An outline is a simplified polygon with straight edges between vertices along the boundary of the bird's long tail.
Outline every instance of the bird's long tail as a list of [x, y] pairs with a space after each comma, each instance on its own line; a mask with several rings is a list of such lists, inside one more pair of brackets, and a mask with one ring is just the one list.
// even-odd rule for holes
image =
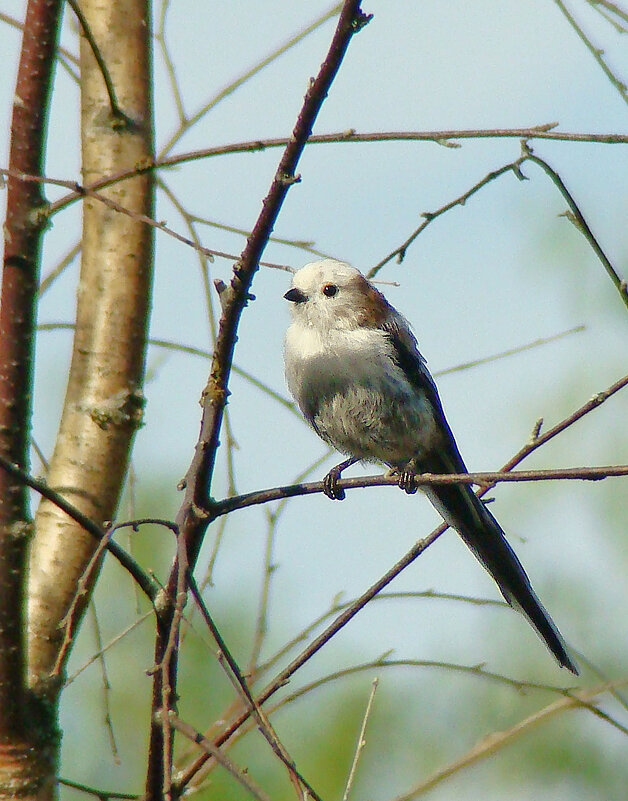
[[[449, 525], [456, 529], [464, 541], [494, 579], [507, 602], [512, 606], [522, 611], [562, 667], [578, 675], [578, 669], [570, 657], [565, 643], [560, 633], [534, 592], [523, 566], [507, 541], [503, 531], [491, 513], [468, 485], [434, 485], [424, 488], [428, 497]], [[446, 458], [435, 454], [428, 465], [422, 465], [422, 469], [435, 473], [458, 472], [458, 465], [448, 463]]]

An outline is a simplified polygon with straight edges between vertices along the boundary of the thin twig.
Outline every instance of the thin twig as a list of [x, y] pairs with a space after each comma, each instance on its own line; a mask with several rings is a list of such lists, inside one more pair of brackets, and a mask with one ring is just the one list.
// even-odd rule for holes
[[[71, 504], [59, 493], [48, 487], [45, 483], [33, 477], [6, 459], [0, 453], [0, 468], [16, 477], [26, 485], [57, 506], [90, 534], [100, 540], [107, 535], [107, 530], [101, 527]], [[108, 540], [106, 548], [131, 575], [152, 604], [160, 588], [156, 581], [120, 546], [114, 540]]]
[[158, 29], [155, 34], [155, 38], [160, 47], [171, 89], [180, 124], [182, 124], [187, 119], [184, 107], [183, 100], [176, 75], [176, 71], [166, 41], [165, 29], [166, 27], [166, 18], [171, 5], [170, 0], [162, 0], [161, 8], [159, 18]]
[[98, 651], [95, 653], [71, 675], [67, 677], [64, 683], [64, 688], [70, 684], [86, 669], [96, 661], [111, 648], [149, 618], [153, 616], [152, 608], [150, 611], [144, 613], [114, 637]]
[[568, 205], [576, 226], [585, 237], [591, 247], [598, 257], [619, 293], [624, 303], [628, 308], [628, 286], [626, 280], [620, 277], [608, 258], [591, 230], [573, 197], [556, 171], [551, 167], [547, 161], [535, 155], [530, 147], [524, 143], [523, 147], [526, 154], [526, 159], [540, 166], [560, 191]]
[[[312, 241], [299, 240], [280, 237], [273, 235], [268, 240], [276, 244], [281, 244], [307, 252], [320, 258], [329, 258], [329, 254], [316, 249]], [[235, 226], [229, 225], [193, 215], [192, 219], [199, 224], [237, 234], [245, 238], [249, 236], [251, 232]]]
[[221, 665], [225, 660], [229, 668], [227, 675], [258, 723], [260, 730], [275, 753], [288, 769], [290, 776], [299, 791], [303, 786], [315, 801], [321, 801], [320, 797], [312, 787], [297, 769], [294, 761], [290, 756], [280, 741], [268, 718], [254, 698], [243, 675], [214, 622], [204, 602], [192, 575], [188, 574], [189, 587], [204, 620], [216, 642], [222, 656]]
[[41, 281], [39, 287], [39, 294], [40, 298], [50, 287], [53, 283], [75, 259], [81, 251], [82, 245], [80, 241], [74, 245], [60, 261]]
[[121, 763], [113, 725], [110, 698], [112, 688], [109, 679], [106, 659], [103, 644], [101, 630], [94, 598], [90, 598], [90, 607], [98, 656], [97, 659], [101, 669], [102, 693], [104, 712], [104, 719], [105, 727], [108, 733], [109, 741], [113, 760], [116, 765], [120, 765]]
[[606, 63], [603, 57], [603, 50], [601, 50], [594, 45], [561, 0], [553, 0], [568, 22], [594, 58], [608, 79], [619, 93], [624, 102], [628, 103], [628, 96], [626, 84], [619, 80], [613, 73]]
[[[628, 134], [609, 134], [553, 131], [557, 123], [551, 123], [526, 128], [494, 129], [451, 129], [439, 131], [398, 131], [358, 133], [354, 129], [326, 134], [313, 134], [308, 139], [308, 145], [377, 142], [417, 141], [439, 143], [458, 140], [475, 139], [512, 138], [528, 140], [539, 139], [577, 143], [602, 144], [628, 144]], [[100, 179], [84, 186], [74, 183], [74, 190], [67, 195], [47, 205], [44, 210], [47, 215], [52, 215], [83, 197], [87, 191], [94, 192], [134, 176], [158, 169], [174, 167], [186, 163], [213, 157], [262, 151], [267, 149], [287, 147], [291, 143], [291, 138], [269, 138], [252, 140], [197, 150], [146, 163], [137, 164], [130, 168]]]
[[440, 769], [425, 780], [416, 785], [405, 793], [396, 797], [393, 801], [410, 801], [421, 795], [467, 767], [493, 754], [519, 737], [523, 733], [557, 715], [569, 710], [581, 707], [583, 701], [589, 701], [598, 696], [609, 691], [614, 686], [619, 686], [627, 682], [624, 680], [580, 691], [561, 699], [534, 713], [507, 730], [490, 735], [484, 738], [461, 758]]
[[347, 801], [352, 786], [354, 781], [360, 757], [362, 753], [363, 749], [366, 744], [365, 735], [366, 727], [371, 711], [375, 694], [377, 689], [379, 680], [375, 678], [372, 683], [371, 689], [362, 722], [351, 767], [343, 796], [343, 801]]
[[252, 796], [260, 801], [271, 801], [269, 796], [254, 783], [248, 774], [248, 771], [240, 768], [226, 754], [216, 747], [205, 736], [183, 721], [171, 710], [166, 717], [167, 724], [200, 747], [207, 755], [212, 757], [234, 777]]
[[[610, 13], [615, 15], [622, 19], [628, 23], [628, 12], [609, 0], [588, 0], [589, 3], [594, 9], [599, 11], [600, 6]], [[614, 23], [617, 29], [622, 32], [626, 32], [626, 28], [617, 26], [617, 23]], [[609, 17], [604, 17], [609, 21]]]
[[107, 66], [98, 46], [85, 16], [77, 0], [67, 0], [68, 5], [71, 7], [79, 23], [103, 78], [109, 100], [111, 113], [114, 118], [121, 122], [126, 126], [133, 124], [131, 119], [123, 112], [118, 102], [112, 78]]
[[468, 199], [491, 182], [503, 175], [512, 172], [520, 179], [526, 179], [521, 170], [525, 162], [530, 161], [541, 167], [562, 194], [570, 209], [571, 217], [602, 263], [626, 306], [628, 306], [628, 286], [626, 280], [621, 278], [606, 255], [587, 223], [573, 197], [556, 171], [543, 159], [535, 155], [525, 138], [522, 142], [522, 154], [518, 159], [490, 172], [463, 194], [432, 212], [424, 212], [421, 216], [425, 219], [403, 243], [382, 259], [368, 271], [367, 277], [372, 278], [386, 264], [396, 257], [398, 262], [403, 261], [408, 248], [427, 227], [436, 219], [458, 205], [464, 205]]
[[468, 199], [489, 183], [504, 174], [510, 172], [518, 173], [525, 157], [521, 156], [516, 160], [490, 172], [463, 194], [432, 212], [425, 212], [420, 215], [425, 219], [412, 234], [398, 247], [382, 259], [368, 271], [367, 278], [373, 278], [383, 266], [396, 257], [400, 264], [405, 257], [407, 249], [428, 226], [439, 217], [458, 205], [464, 205]]
[[51, 677], [59, 676], [68, 654], [73, 644], [76, 626], [81, 620], [84, 599], [90, 591], [100, 567], [101, 560], [114, 532], [114, 528], [110, 528], [100, 540], [78, 582], [72, 602], [61, 624], [64, 631], [63, 640], [58, 652], [56, 661], [51, 673]]
[[[258, 675], [266, 672], [297, 646], [304, 641], [327, 620], [333, 617], [342, 611], [349, 608], [355, 603], [356, 599], [342, 602], [336, 597], [330, 608], [321, 614], [279, 649], [266, 661], [257, 667]], [[461, 602], [481, 606], [494, 606], [506, 609], [510, 608], [506, 601], [439, 592], [431, 589], [423, 591], [391, 592], [381, 592], [373, 598], [373, 602], [406, 599], [434, 599]]]
[[124, 801], [135, 801], [141, 797], [139, 795], [106, 790], [99, 788], [95, 788], [88, 785], [63, 778], [58, 778], [58, 784], [95, 796], [102, 801], [107, 801], [110, 799], [118, 799]]
[[551, 343], [575, 333], [580, 333], [587, 329], [585, 325], [579, 325], [569, 329], [547, 337], [543, 337], [519, 346], [502, 351], [489, 356], [465, 362], [455, 366], [433, 372], [434, 377], [440, 377], [497, 361]]
[[256, 74], [300, 42], [330, 19], [339, 14], [343, 3], [336, 3], [308, 26], [278, 47], [235, 80], [231, 82], [208, 101], [190, 117], [184, 115], [177, 130], [162, 147], [159, 156], [161, 157], [168, 153], [187, 131], [192, 127], [213, 108], [229, 96]]
[[[272, 558], [275, 534], [280, 517], [286, 507], [287, 498], [278, 503], [272, 511], [266, 510], [268, 529], [267, 533], [264, 563], [264, 574], [252, 648], [249, 660], [248, 674], [255, 676], [258, 670], [258, 661], [262, 648], [267, 629], [268, 606], [270, 594], [270, 585], [275, 568]], [[296, 483], [301, 481], [320, 467], [333, 451], [329, 447], [326, 452], [295, 478]]]

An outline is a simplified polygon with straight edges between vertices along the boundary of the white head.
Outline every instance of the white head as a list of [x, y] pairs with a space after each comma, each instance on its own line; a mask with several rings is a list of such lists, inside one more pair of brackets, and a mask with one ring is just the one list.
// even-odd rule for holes
[[307, 326], [331, 329], [379, 328], [395, 312], [380, 292], [356, 269], [345, 263], [331, 259], [324, 259], [307, 264], [294, 275], [292, 288], [283, 296], [294, 304], [292, 312], [294, 321]]

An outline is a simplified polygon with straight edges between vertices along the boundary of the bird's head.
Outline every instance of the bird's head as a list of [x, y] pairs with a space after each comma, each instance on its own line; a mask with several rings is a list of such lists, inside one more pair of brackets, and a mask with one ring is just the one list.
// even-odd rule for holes
[[283, 296], [293, 304], [293, 319], [297, 322], [316, 328], [333, 329], [380, 328], [390, 316], [392, 309], [381, 293], [356, 269], [345, 263], [330, 259], [322, 259], [308, 264], [295, 273], [291, 289]]

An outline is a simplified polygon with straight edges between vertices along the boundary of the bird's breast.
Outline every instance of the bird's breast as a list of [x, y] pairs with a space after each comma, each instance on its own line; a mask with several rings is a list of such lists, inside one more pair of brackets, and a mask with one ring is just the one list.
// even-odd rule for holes
[[411, 384], [395, 360], [388, 340], [382, 331], [360, 330], [351, 336], [333, 335], [327, 332], [325, 336], [295, 327], [287, 333], [285, 355], [288, 386], [305, 416], [322, 438], [339, 450], [364, 460], [378, 461], [397, 466], [431, 448], [437, 432], [432, 408], [427, 398]]

